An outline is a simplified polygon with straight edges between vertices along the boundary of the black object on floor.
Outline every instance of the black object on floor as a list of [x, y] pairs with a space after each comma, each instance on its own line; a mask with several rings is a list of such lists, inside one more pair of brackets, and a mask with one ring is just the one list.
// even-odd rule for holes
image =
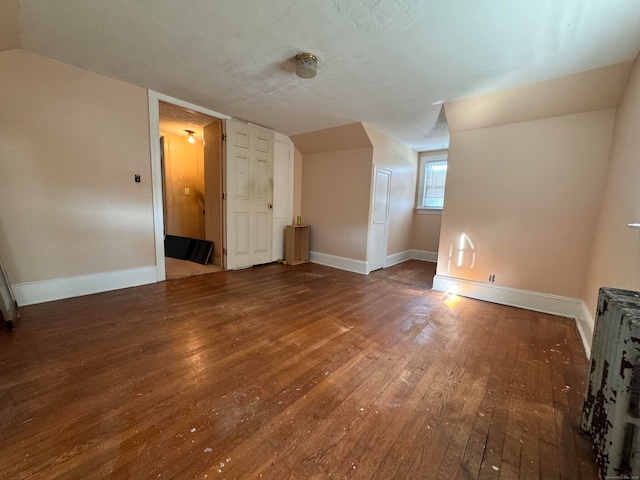
[[183, 260], [189, 260], [204, 265], [208, 262], [210, 256], [213, 250], [213, 242], [210, 241], [170, 235], [165, 235], [164, 245], [165, 249], [165, 256]]

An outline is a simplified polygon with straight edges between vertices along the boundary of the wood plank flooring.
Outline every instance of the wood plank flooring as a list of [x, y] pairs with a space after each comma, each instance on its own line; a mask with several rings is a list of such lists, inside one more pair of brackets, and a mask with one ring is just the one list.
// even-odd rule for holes
[[364, 276], [312, 264], [295, 266], [269, 265], [241, 271], [217, 273], [22, 308], [15, 332], [0, 332], [0, 478], [5, 479], [420, 479], [597, 479], [596, 469], [587, 439], [579, 434], [579, 419], [588, 365], [572, 320], [461, 298], [452, 298], [430, 289], [435, 264], [412, 261]]

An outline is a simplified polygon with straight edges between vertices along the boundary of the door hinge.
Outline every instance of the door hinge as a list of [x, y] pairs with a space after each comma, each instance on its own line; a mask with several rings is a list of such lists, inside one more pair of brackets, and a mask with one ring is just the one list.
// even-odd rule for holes
[[227, 255], [227, 250], [226, 248], [222, 250], [222, 254], [225, 255]]
[[222, 195], [222, 199], [225, 200], [226, 198], [226, 193], [223, 192]]
[[227, 136], [226, 133], [223, 133], [222, 136], [222, 141], [226, 141]]

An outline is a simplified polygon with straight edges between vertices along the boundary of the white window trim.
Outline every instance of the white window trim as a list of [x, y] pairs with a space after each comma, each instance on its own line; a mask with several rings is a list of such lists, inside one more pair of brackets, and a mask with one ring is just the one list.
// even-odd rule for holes
[[424, 192], [424, 182], [426, 181], [426, 177], [425, 173], [426, 163], [442, 161], [448, 161], [448, 153], [433, 155], [426, 153], [420, 155], [420, 162], [418, 188], [416, 194], [416, 207], [415, 209], [416, 213], [421, 214], [442, 215], [442, 208], [424, 207], [420, 206], [422, 202], [422, 192]]

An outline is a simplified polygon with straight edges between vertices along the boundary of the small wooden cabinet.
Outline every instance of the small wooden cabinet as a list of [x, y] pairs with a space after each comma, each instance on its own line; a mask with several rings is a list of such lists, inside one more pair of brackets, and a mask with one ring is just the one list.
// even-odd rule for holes
[[309, 262], [309, 225], [291, 225], [286, 227], [285, 242], [285, 258], [288, 265], [295, 265]]

